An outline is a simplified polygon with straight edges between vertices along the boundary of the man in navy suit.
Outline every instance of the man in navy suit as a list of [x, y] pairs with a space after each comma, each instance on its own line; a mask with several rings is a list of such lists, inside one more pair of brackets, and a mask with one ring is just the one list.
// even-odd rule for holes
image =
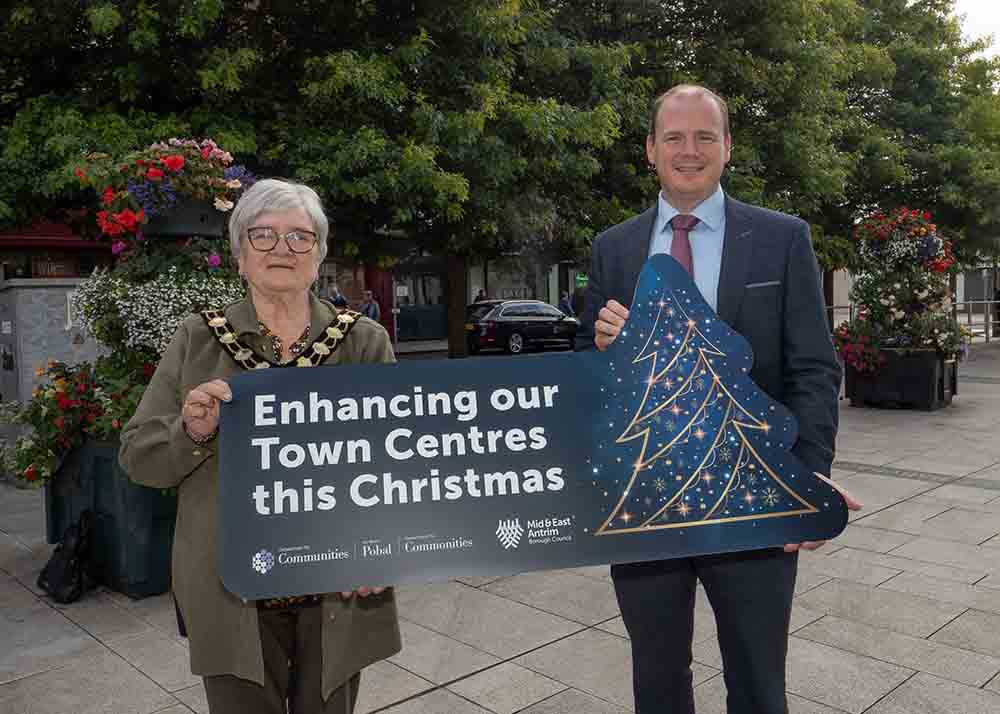
[[[755, 356], [751, 378], [767, 393], [787, 406], [799, 421], [799, 437], [793, 451], [812, 471], [828, 476], [833, 462], [841, 373], [826, 320], [819, 273], [807, 223], [797, 218], [739, 202], [724, 194], [719, 179], [731, 155], [728, 109], [723, 99], [702, 86], [680, 85], [660, 96], [653, 106], [645, 152], [662, 185], [657, 204], [640, 215], [605, 231], [593, 243], [591, 269], [576, 349], [608, 349], [625, 324], [640, 270], [650, 254], [668, 253], [690, 272], [702, 295], [718, 314], [749, 341]], [[797, 567], [797, 551], [823, 545], [809, 542], [772, 549], [612, 566], [612, 575], [621, 612], [632, 643], [636, 714], [694, 714], [691, 660], [696, 581], [701, 580], [715, 614], [728, 694], [728, 714], [786, 714], [785, 669], [789, 624]], [[845, 494], [850, 509], [861, 506]]]

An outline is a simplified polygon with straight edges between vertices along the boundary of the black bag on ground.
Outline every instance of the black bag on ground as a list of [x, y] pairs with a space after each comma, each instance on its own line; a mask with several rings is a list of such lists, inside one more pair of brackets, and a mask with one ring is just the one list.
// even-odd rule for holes
[[88, 586], [88, 554], [91, 534], [93, 529], [93, 513], [89, 510], [83, 510], [78, 521], [67, 528], [49, 560], [38, 577], [37, 585], [57, 602], [64, 604], [76, 601]]

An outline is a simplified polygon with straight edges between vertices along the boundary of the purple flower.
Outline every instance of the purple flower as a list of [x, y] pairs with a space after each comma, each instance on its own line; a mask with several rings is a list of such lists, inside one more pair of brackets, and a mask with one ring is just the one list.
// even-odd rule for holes
[[224, 177], [226, 181], [236, 179], [240, 181], [242, 185], [242, 190], [245, 190], [251, 186], [257, 181], [257, 177], [242, 165], [227, 167], [224, 171]]
[[117, 255], [128, 249], [128, 244], [123, 241], [117, 241], [112, 244], [111, 248], [112, 254]]
[[206, 262], [210, 268], [217, 268], [221, 265], [222, 261], [220, 256], [213, 253], [206, 258]]

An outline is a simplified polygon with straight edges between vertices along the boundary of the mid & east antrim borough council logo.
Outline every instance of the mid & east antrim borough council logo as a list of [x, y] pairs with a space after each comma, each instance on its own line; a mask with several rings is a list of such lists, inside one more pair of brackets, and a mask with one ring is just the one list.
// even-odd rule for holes
[[274, 555], [270, 552], [264, 549], [262, 549], [255, 554], [252, 559], [252, 566], [255, 571], [262, 575], [267, 573], [274, 567], [275, 561]]
[[496, 532], [497, 537], [501, 545], [506, 549], [517, 548], [524, 531], [517, 518], [514, 519], [500, 520]]

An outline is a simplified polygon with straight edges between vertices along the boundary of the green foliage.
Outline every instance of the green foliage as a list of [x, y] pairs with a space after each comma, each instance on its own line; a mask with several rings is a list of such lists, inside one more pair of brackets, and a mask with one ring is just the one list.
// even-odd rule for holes
[[121, 350], [100, 358], [93, 364], [89, 363], [73, 366], [50, 361], [38, 376], [47, 378], [46, 382], [37, 388], [27, 404], [13, 403], [4, 404], [0, 410], [0, 422], [29, 426], [31, 432], [3, 446], [0, 458], [7, 472], [28, 484], [38, 486], [50, 480], [70, 450], [80, 445], [86, 437], [101, 440], [116, 439], [128, 418], [133, 414], [152, 375], [156, 357], [141, 351]]
[[[91, 3], [41, 0], [17, 3], [0, 22], [0, 223], [25, 223], [45, 214], [59, 219], [86, 200], [68, 170], [88, 151], [115, 154], [171, 135], [211, 136], [262, 174], [298, 177], [320, 190], [333, 222], [354, 236], [343, 252], [379, 265], [398, 252], [372, 236], [405, 236], [433, 252], [477, 259], [523, 251], [583, 261], [593, 234], [648, 207], [658, 188], [643, 156], [650, 99], [679, 81], [702, 82], [729, 101], [735, 147], [723, 184], [732, 196], [803, 216], [813, 227], [820, 261], [828, 270], [850, 264], [849, 236], [860, 218], [879, 205], [921, 205], [933, 212], [960, 260], [971, 260], [1000, 230], [1000, 112], [998, 62], [975, 57], [978, 45], [962, 40], [952, 0], [693, 0], [681, 4], [640, 0], [495, 0], [481, 4], [436, 0], [412, 4], [373, 0], [351, 3], [243, 3], [221, 0], [101, 0]], [[537, 234], [513, 227], [512, 215], [524, 226], [546, 226]]]

